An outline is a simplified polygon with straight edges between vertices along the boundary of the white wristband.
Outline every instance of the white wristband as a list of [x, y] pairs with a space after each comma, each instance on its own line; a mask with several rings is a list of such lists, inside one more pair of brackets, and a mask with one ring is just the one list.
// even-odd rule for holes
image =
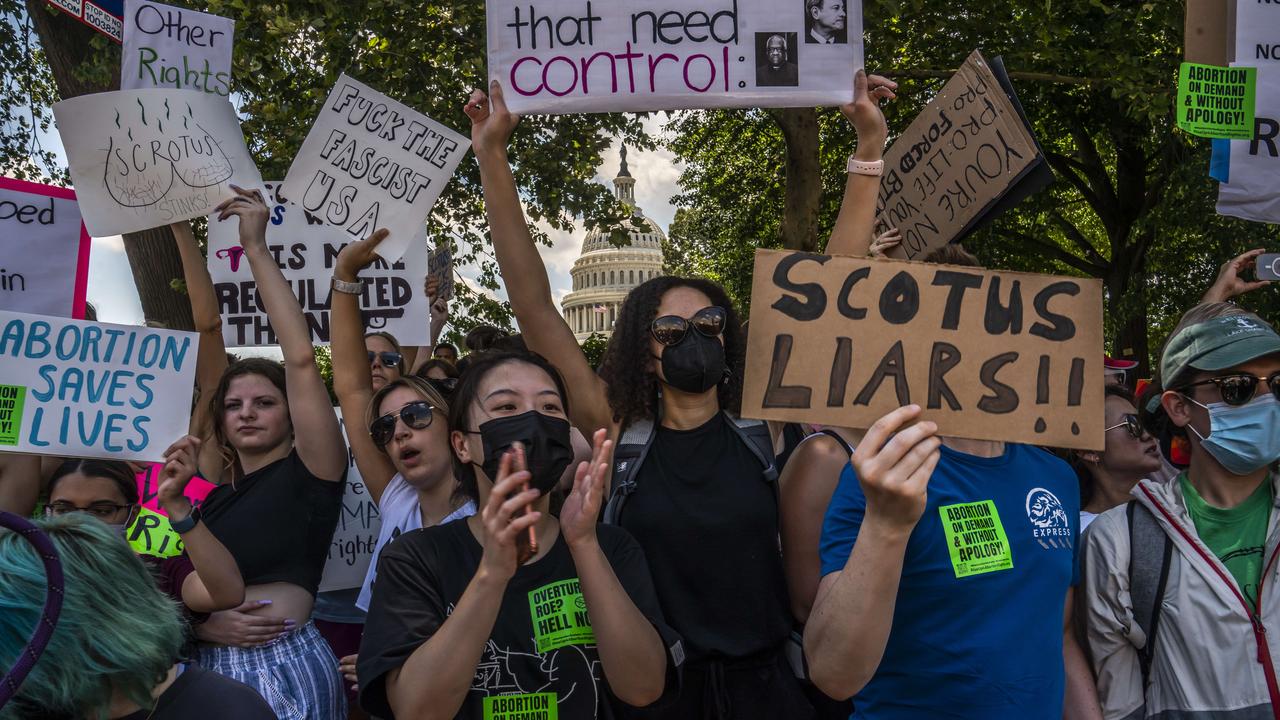
[[870, 161], [863, 161], [851, 156], [848, 161], [847, 169], [849, 173], [871, 176], [880, 176], [883, 174], [884, 160]]
[[331, 280], [331, 286], [335, 291], [352, 295], [362, 295], [364, 287], [364, 280], [359, 278], [354, 282], [348, 282], [340, 280], [334, 276]]

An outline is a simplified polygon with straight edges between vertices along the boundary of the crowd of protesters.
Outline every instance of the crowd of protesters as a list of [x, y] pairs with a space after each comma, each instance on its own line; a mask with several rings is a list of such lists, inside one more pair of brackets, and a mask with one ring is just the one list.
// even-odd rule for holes
[[[48, 650], [0, 718], [306, 718], [584, 719], [1029, 718], [1280, 718], [1276, 630], [1277, 462], [1280, 458], [1280, 337], [1270, 323], [1230, 302], [1266, 285], [1246, 279], [1255, 250], [1225, 263], [1200, 304], [1188, 310], [1159, 353], [1155, 378], [1138, 388], [1131, 364], [1108, 359], [1101, 451], [1061, 450], [940, 435], [918, 405], [900, 406], [866, 429], [778, 425], [740, 418], [746, 351], [743, 321], [723, 287], [700, 277], [656, 276], [627, 295], [599, 369], [591, 366], [557, 308], [506, 155], [516, 122], [497, 83], [465, 102], [494, 252], [521, 335], [481, 327], [459, 348], [437, 341], [448, 311], [430, 283], [432, 347], [404, 347], [387, 332], [366, 332], [360, 310], [361, 278], [387, 231], [344, 246], [332, 275], [332, 389], [349, 430], [345, 443], [301, 311], [265, 242], [269, 208], [258, 190], [242, 189], [216, 209], [210, 222], [234, 222], [284, 361], [227, 356], [211, 280], [188, 223], [173, 225], [200, 340], [192, 434], [167, 449], [157, 496], [185, 550], [165, 561], [133, 554], [123, 538], [140, 507], [135, 465], [116, 461], [0, 455], [0, 509], [38, 517], [67, 568], [64, 609]], [[348, 591], [320, 592], [321, 574], [341, 508], [349, 453], [382, 520], [364, 584]], [[0, 532], [0, 666], [14, 662], [39, 618], [46, 586], [39, 556], [14, 533]], [[953, 565], [939, 513], [987, 513], [1009, 527], [1036, 512], [1062, 521], [1053, 541], [1005, 530], [1007, 568], [970, 576]], [[851, 172], [827, 253], [880, 256], [902, 237], [872, 233], [880, 177]], [[840, 108], [857, 132], [856, 161], [880, 162], [889, 133], [880, 104], [895, 97], [893, 81], [858, 73], [853, 104]], [[925, 261], [977, 267], [976, 257], [952, 244]], [[197, 475], [217, 485], [197, 508], [183, 493]]]

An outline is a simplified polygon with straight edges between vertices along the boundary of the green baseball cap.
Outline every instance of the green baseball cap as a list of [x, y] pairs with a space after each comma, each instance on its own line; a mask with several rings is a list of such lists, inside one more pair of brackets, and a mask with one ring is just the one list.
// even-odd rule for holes
[[1252, 315], [1233, 315], [1211, 319], [1186, 327], [1168, 341], [1162, 356], [1160, 367], [1163, 387], [1167, 389], [1175, 387], [1180, 377], [1190, 369], [1212, 372], [1233, 367], [1270, 354], [1280, 353], [1280, 336], [1271, 326]]

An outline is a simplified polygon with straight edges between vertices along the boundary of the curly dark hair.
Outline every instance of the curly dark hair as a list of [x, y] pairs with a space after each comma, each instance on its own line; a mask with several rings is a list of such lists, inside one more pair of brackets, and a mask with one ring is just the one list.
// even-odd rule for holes
[[608, 386], [607, 399], [617, 421], [625, 425], [637, 420], [657, 417], [659, 383], [656, 374], [650, 370], [650, 325], [655, 318], [663, 296], [674, 288], [686, 287], [704, 293], [714, 305], [726, 310], [726, 324], [723, 336], [729, 377], [718, 386], [718, 398], [721, 409], [736, 413], [740, 408], [745, 366], [745, 335], [740, 318], [727, 294], [721, 286], [706, 279], [660, 276], [644, 282], [628, 294], [621, 308], [598, 373]]

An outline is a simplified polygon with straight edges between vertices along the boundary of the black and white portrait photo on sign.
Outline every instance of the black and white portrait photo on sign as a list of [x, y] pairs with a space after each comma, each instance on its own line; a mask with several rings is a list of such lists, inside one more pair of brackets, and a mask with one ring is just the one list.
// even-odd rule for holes
[[846, 0], [802, 0], [805, 6], [806, 43], [815, 44], [844, 44], [848, 41]]
[[756, 54], [756, 85], [762, 87], [776, 87], [797, 86], [799, 82], [797, 55], [797, 34], [793, 32], [759, 32], [755, 34]]

